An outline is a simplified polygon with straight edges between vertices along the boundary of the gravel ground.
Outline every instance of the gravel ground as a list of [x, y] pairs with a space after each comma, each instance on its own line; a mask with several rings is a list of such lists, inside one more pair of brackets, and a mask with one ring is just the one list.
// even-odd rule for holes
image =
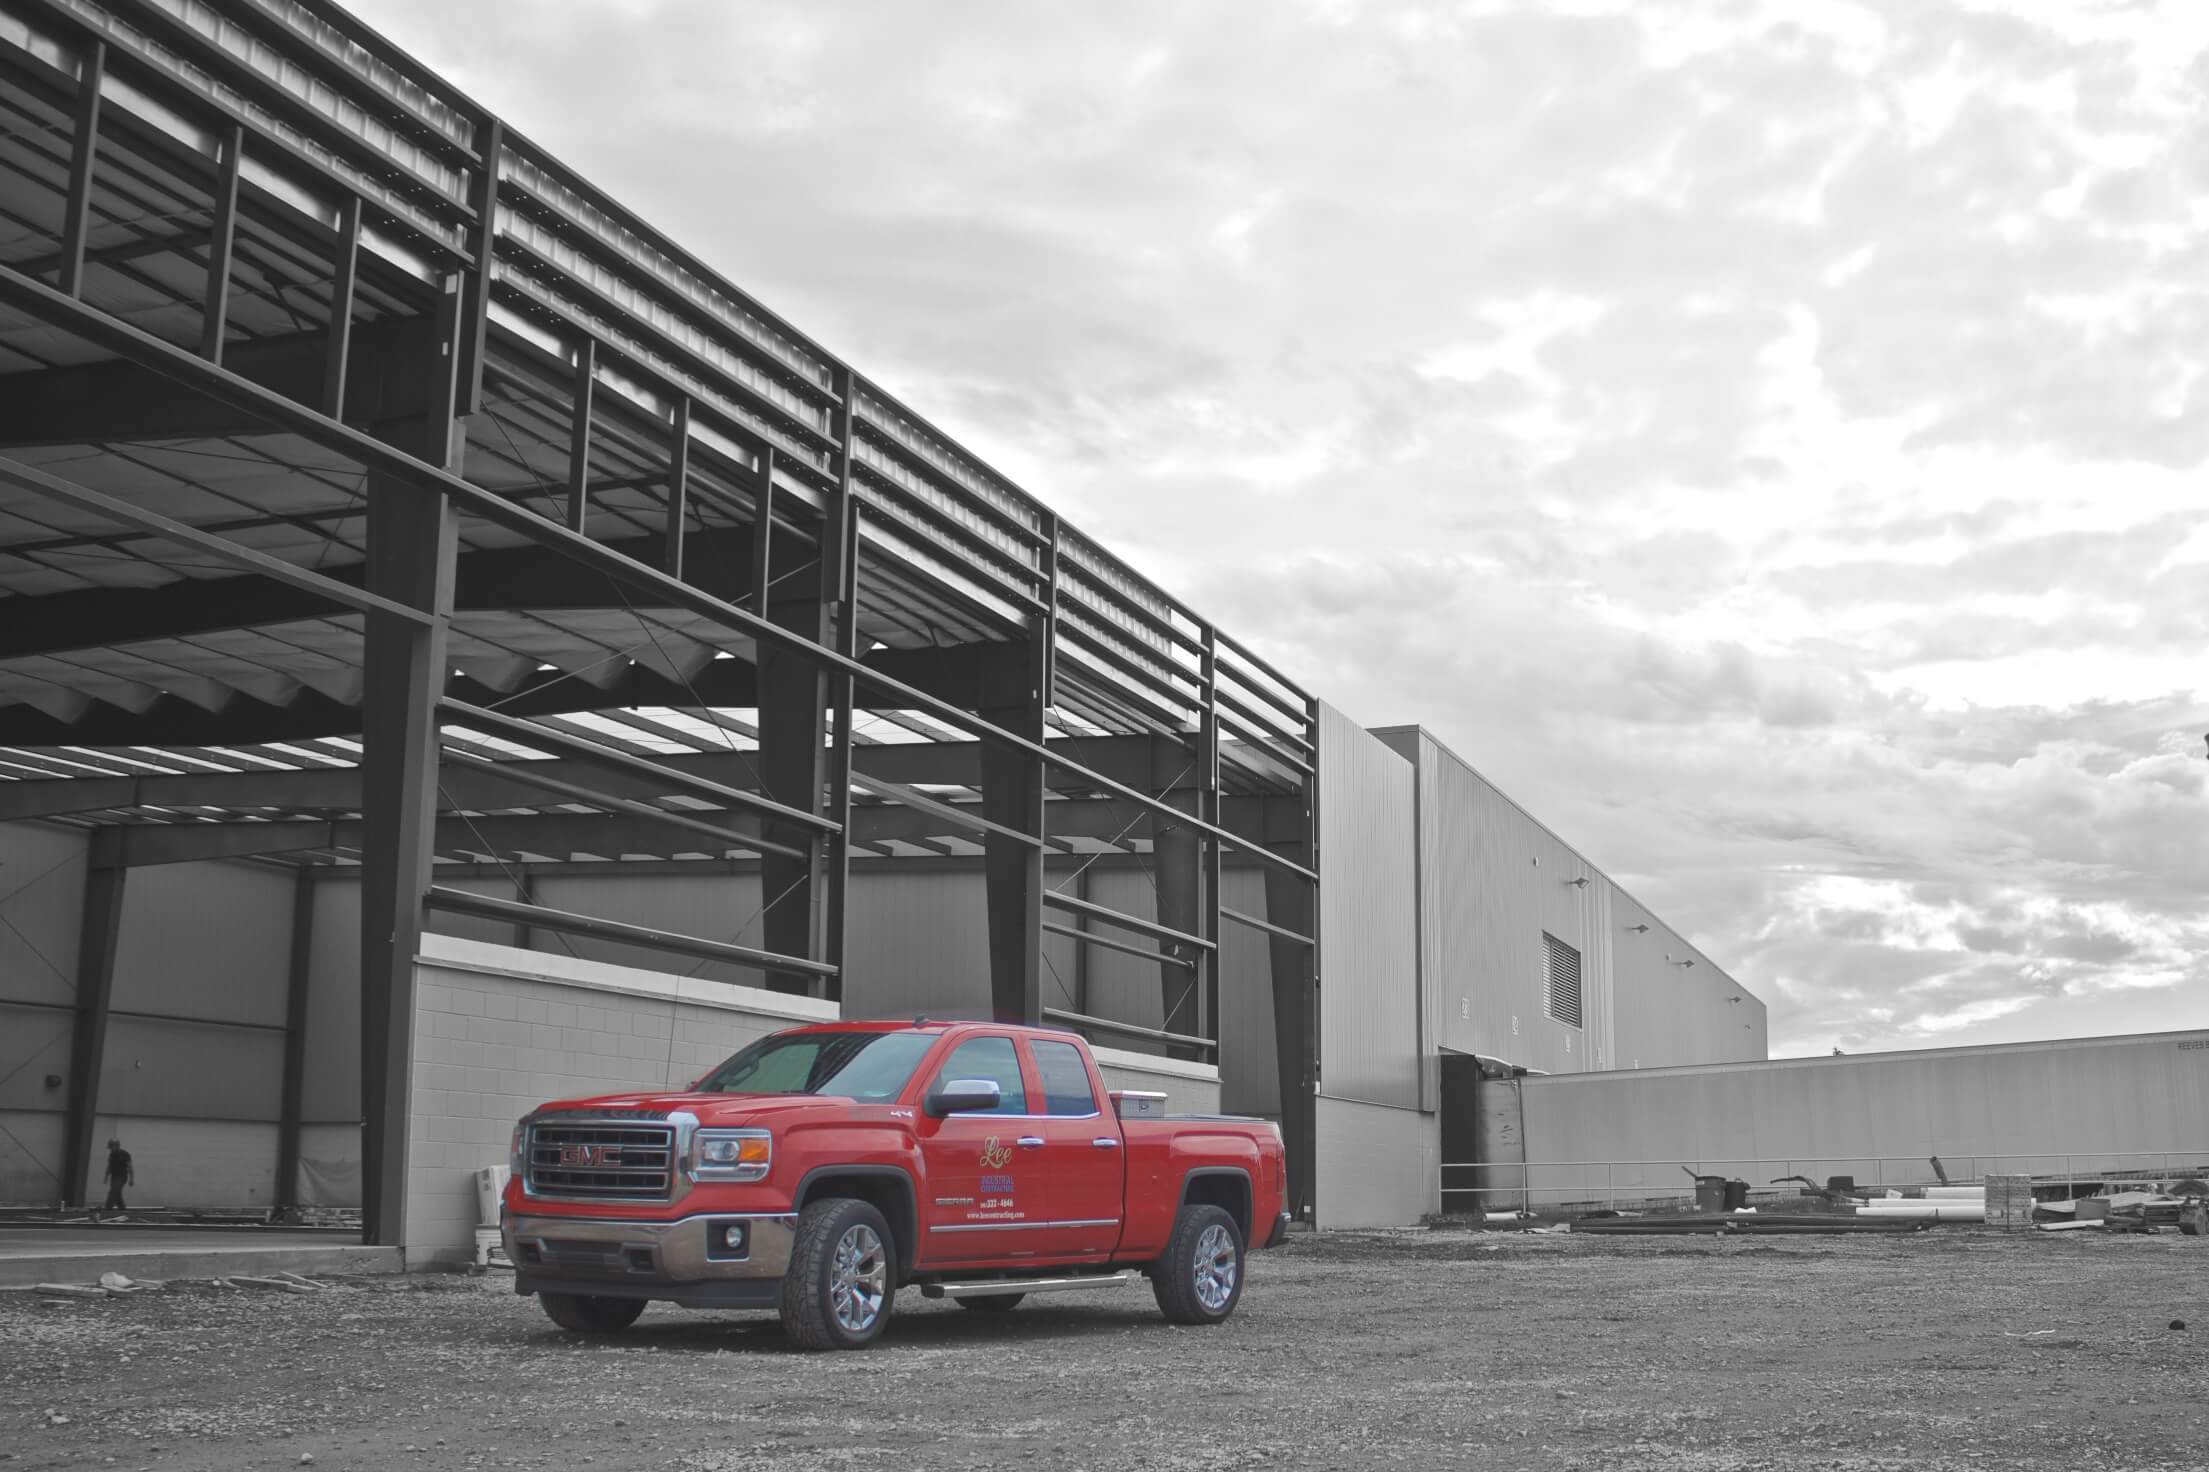
[[78, 1303], [0, 1292], [0, 1472], [34, 1468], [381, 1468], [804, 1469], [1365, 1467], [1738, 1468], [2199, 1468], [2209, 1441], [2209, 1407], [2197, 1338], [2209, 1334], [2209, 1242], [2185, 1237], [2014, 1236], [1951, 1228], [1900, 1239], [1715, 1240], [1476, 1235], [1449, 1231], [1300, 1238], [1255, 1260], [1238, 1314], [1218, 1329], [1172, 1329], [1157, 1316], [1146, 1287], [1031, 1301], [1002, 1318], [904, 1294], [884, 1341], [865, 1353], [807, 1357], [787, 1351], [771, 1315], [718, 1316], [656, 1307], [621, 1337], [583, 1342], [561, 1334], [501, 1278], [356, 1279], [311, 1297], [180, 1284], [146, 1298]]

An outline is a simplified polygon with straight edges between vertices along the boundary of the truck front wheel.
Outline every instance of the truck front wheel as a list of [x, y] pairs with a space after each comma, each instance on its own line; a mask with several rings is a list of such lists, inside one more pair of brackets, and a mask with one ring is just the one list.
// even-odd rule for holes
[[555, 1293], [539, 1294], [543, 1310], [560, 1328], [581, 1333], [613, 1333], [625, 1329], [636, 1321], [646, 1307], [645, 1300]]
[[1171, 1322], [1188, 1325], [1216, 1324], [1229, 1316], [1238, 1302], [1244, 1276], [1245, 1241], [1233, 1217], [1218, 1206], [1191, 1204], [1180, 1210], [1165, 1251], [1151, 1267], [1154, 1295], [1161, 1310]]
[[790, 1262], [784, 1279], [780, 1315], [787, 1337], [799, 1348], [815, 1351], [862, 1348], [878, 1336], [891, 1315], [895, 1292], [890, 1232], [881, 1213], [868, 1202], [850, 1198], [827, 1198], [806, 1206], [799, 1217]]

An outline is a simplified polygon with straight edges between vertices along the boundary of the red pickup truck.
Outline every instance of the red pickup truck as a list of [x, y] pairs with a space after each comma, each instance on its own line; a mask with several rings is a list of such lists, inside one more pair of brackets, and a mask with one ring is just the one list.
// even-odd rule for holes
[[653, 1299], [702, 1308], [778, 1309], [790, 1340], [807, 1349], [861, 1348], [882, 1333], [900, 1286], [987, 1312], [1009, 1310], [1030, 1293], [1106, 1287], [1146, 1274], [1162, 1311], [1177, 1324], [1215, 1324], [1232, 1313], [1242, 1289], [1247, 1244], [1275, 1245], [1286, 1229], [1284, 1152], [1277, 1128], [1263, 1120], [1164, 1116], [1159, 1094], [1109, 1092], [1081, 1037], [1043, 1028], [917, 1019], [911, 1023], [849, 1022], [795, 1028], [758, 1040], [682, 1092], [625, 1094], [546, 1104], [517, 1125], [501, 1229], [520, 1295], [536, 1294], [552, 1320], [567, 1330], [604, 1333], [627, 1328]]

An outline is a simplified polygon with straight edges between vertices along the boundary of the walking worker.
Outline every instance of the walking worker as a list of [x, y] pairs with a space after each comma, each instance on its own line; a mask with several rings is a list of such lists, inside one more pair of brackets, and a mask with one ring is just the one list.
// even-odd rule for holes
[[108, 1184], [108, 1191], [103, 1210], [126, 1210], [122, 1192], [126, 1185], [134, 1185], [135, 1181], [132, 1157], [116, 1138], [108, 1140], [108, 1153], [105, 1177]]

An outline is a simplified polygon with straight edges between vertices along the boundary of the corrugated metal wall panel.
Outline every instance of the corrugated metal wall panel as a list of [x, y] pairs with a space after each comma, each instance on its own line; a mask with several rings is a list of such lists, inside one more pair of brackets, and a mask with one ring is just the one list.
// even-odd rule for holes
[[135, 869], [126, 880], [123, 919], [117, 942], [112, 1006], [119, 1011], [155, 1012], [281, 1027], [285, 1014], [294, 880], [290, 874], [273, 868], [221, 862], [200, 862]]
[[1325, 1228], [1396, 1226], [1411, 1224], [1440, 1209], [1439, 1115], [1321, 1095], [1315, 1106], [1315, 1161], [1320, 1188], [1315, 1195], [1316, 1225]]
[[[1229, 1112], [1278, 1116], [1280, 1108], [1269, 941], [1263, 933], [1231, 921], [1222, 921], [1220, 944], [1220, 1059], [1222, 1108]], [[1263, 874], [1248, 870], [1229, 870], [1223, 874], [1223, 900], [1226, 907], [1259, 918], [1266, 918]]]
[[1420, 1070], [1414, 770], [1411, 764], [1332, 707], [1321, 703], [1319, 726], [1320, 930], [1321, 958], [1320, 1093], [1414, 1110], [1420, 1103]]
[[[1419, 764], [1422, 960], [1434, 1044], [1454, 1052], [1487, 1054], [1548, 1073], [1655, 1066], [1686, 1061], [1735, 1061], [1764, 1055], [1763, 1006], [1584, 858], [1423, 729], [1404, 727], [1376, 732], [1392, 749]], [[1546, 932], [1580, 953], [1583, 1025], [1576, 1029], [1548, 1017]], [[1681, 969], [1672, 962], [1691, 957], [1698, 965]]]
[[1924, 1178], [1935, 1154], [1960, 1179], [2003, 1168], [1993, 1157], [2023, 1157], [2018, 1170], [2086, 1169], [2147, 1167], [2147, 1162], [2123, 1159], [2117, 1152], [2194, 1149], [2178, 1166], [2209, 1164], [2209, 1030], [1930, 1052], [1783, 1060], [1633, 1073], [1529, 1078], [1525, 1084], [1527, 1150], [1534, 1161], [1645, 1161], [1647, 1173], [1615, 1172], [1619, 1184], [1641, 1179], [1668, 1191], [1683, 1183], [1677, 1164], [1733, 1173], [1759, 1184], [1793, 1170], [1816, 1176], [1846, 1172], [1872, 1181], [1884, 1159], [1887, 1180]]
[[937, 871], [854, 875], [847, 940], [844, 1015], [855, 1018], [911, 1016], [924, 1011], [952, 1017], [987, 1017], [991, 1014], [986, 896], [980, 874]]

